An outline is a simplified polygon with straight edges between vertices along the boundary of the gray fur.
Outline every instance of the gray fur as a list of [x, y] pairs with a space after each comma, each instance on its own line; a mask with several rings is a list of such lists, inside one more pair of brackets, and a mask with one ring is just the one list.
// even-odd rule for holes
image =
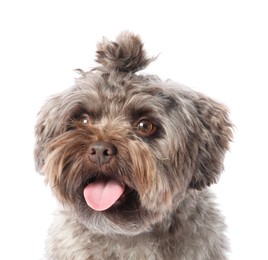
[[[44, 174], [47, 182], [63, 207], [57, 214], [49, 232], [46, 250], [47, 259], [59, 260], [68, 259], [84, 260], [91, 259], [137, 259], [222, 260], [227, 259], [228, 243], [225, 234], [225, 223], [214, 202], [214, 197], [207, 186], [216, 183], [223, 169], [223, 160], [232, 137], [232, 125], [228, 117], [228, 112], [225, 106], [201, 94], [174, 82], [165, 82], [153, 75], [138, 75], [134, 73], [148, 65], [151, 60], [147, 57], [140, 38], [125, 31], [115, 42], [110, 42], [106, 39], [98, 45], [97, 60], [101, 65], [93, 70], [82, 74], [73, 87], [51, 98], [40, 111], [36, 129], [36, 142], [35, 155], [37, 171]], [[102, 212], [96, 212], [87, 205], [83, 196], [84, 182], [98, 172], [98, 177], [112, 178], [128, 187], [131, 192], [117, 205]], [[109, 142], [116, 146], [118, 153], [112, 161], [99, 168], [88, 159], [88, 146], [95, 141]], [[138, 130], [137, 125], [142, 118], [152, 122], [156, 130], [145, 136]], [[79, 118], [86, 113], [91, 122], [86, 125], [81, 124]]]

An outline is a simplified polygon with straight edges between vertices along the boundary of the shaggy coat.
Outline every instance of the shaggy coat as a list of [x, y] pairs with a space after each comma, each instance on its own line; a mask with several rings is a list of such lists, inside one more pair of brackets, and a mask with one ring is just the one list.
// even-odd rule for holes
[[[76, 81], [73, 87], [50, 98], [40, 111], [36, 129], [36, 144], [35, 151], [36, 169], [44, 175], [54, 194], [62, 205], [56, 215], [49, 232], [46, 248], [46, 259], [55, 260], [125, 259], [134, 260], [222, 260], [227, 259], [228, 245], [225, 235], [225, 223], [214, 202], [214, 197], [208, 187], [217, 181], [223, 169], [224, 156], [229, 147], [232, 136], [232, 126], [225, 106], [204, 95], [172, 81], [163, 81], [153, 75], [144, 75], [136, 72], [146, 67], [154, 58], [148, 58], [139, 37], [128, 32], [121, 33], [115, 42], [105, 39], [98, 44], [97, 62], [101, 65], [88, 72], [80, 71], [81, 76]], [[101, 189], [97, 185], [111, 185], [121, 192], [113, 202], [109, 201], [115, 196], [113, 192], [105, 194], [113, 188]], [[93, 186], [95, 191], [102, 191], [103, 203], [94, 199]]]

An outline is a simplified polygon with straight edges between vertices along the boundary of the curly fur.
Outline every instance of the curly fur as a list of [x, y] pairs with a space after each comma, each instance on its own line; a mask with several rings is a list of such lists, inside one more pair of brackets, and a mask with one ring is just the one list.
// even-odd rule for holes
[[[170, 81], [166, 82], [153, 75], [138, 75], [134, 73], [146, 66], [154, 59], [148, 58], [139, 37], [128, 32], [124, 32], [118, 37], [116, 42], [111, 42], [105, 39], [98, 44], [97, 61], [101, 65], [93, 70], [82, 74], [73, 87], [52, 97], [41, 109], [36, 127], [36, 145], [35, 150], [36, 170], [44, 174], [56, 197], [64, 205], [58, 212], [50, 229], [46, 250], [46, 259], [82, 259], [138, 259], [223, 260], [227, 258], [228, 243], [224, 234], [225, 228], [224, 221], [214, 202], [214, 197], [208, 186], [217, 182], [223, 169], [223, 160], [232, 137], [232, 126], [225, 106], [202, 94], [176, 83]], [[127, 187], [127, 191], [117, 204], [104, 211], [95, 211], [88, 206], [83, 196], [83, 188], [93, 178], [111, 178]], [[101, 141], [112, 143], [116, 148], [117, 153], [110, 162], [100, 166], [89, 160], [89, 147], [92, 143]], [[142, 119], [150, 120], [156, 129], [152, 134], [142, 135], [137, 126]], [[89, 120], [85, 125], [80, 119], [85, 113]]]

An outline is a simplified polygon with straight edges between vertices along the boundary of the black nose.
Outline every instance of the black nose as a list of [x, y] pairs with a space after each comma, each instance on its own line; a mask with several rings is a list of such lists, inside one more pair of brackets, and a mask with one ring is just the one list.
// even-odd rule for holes
[[107, 142], [93, 142], [89, 147], [89, 157], [91, 161], [92, 162], [97, 164], [100, 166], [109, 162], [114, 155], [115, 155], [117, 151], [116, 147], [112, 144]]

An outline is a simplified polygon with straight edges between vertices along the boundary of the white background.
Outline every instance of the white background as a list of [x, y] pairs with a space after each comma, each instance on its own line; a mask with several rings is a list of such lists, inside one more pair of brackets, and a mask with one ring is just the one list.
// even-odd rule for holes
[[154, 55], [161, 53], [158, 59], [145, 72], [157, 74], [163, 79], [170, 78], [191, 87], [225, 103], [231, 109], [231, 117], [236, 127], [234, 141], [225, 161], [225, 171], [219, 183], [213, 187], [217, 194], [219, 203], [227, 219], [232, 247], [231, 260], [268, 260], [268, 237], [267, 189], [268, 181], [267, 123], [268, 56], [268, 9], [266, 1], [253, 0], [197, 1], [79, 1], [38, 1], [17, 1], [1, 1], [0, 6], [0, 142], [0, 237], [1, 241], [0, 259], [14, 259], [33, 260], [41, 258], [45, 239], [55, 202], [43, 182], [43, 177], [35, 173], [32, 152], [34, 144], [34, 126], [37, 112], [47, 97], [72, 85], [75, 74], [72, 69], [81, 68], [85, 70], [93, 68], [96, 43], [103, 35], [113, 40], [119, 32], [126, 29], [141, 35], [149, 54]]

